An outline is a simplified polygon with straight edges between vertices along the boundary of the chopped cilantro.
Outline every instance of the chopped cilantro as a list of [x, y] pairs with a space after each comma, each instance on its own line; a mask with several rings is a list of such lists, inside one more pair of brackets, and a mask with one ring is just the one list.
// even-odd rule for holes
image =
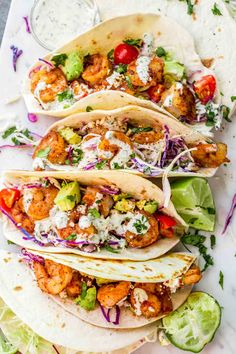
[[136, 153], [132, 153], [130, 156], [131, 160], [133, 157], [134, 159], [136, 155], [134, 154]]
[[156, 50], [156, 55], [159, 57], [166, 57], [167, 53], [163, 47], [158, 47]]
[[105, 166], [107, 162], [107, 160], [103, 160], [100, 162], [96, 163], [95, 168], [99, 170], [103, 169]]
[[94, 217], [95, 218], [100, 218], [101, 215], [100, 215], [99, 211], [95, 208], [90, 208], [89, 210], [88, 208], [88, 213]]
[[42, 149], [37, 152], [37, 157], [42, 158], [47, 158], [48, 155], [51, 149], [50, 147], [46, 147], [45, 149]]
[[129, 39], [122, 41], [126, 44], [138, 47], [141, 47], [142, 43], [142, 39]]
[[14, 245], [15, 243], [9, 240], [7, 240], [7, 244], [10, 245]]
[[187, 6], [187, 12], [190, 16], [191, 15], [194, 13], [194, 4], [190, 1], [192, 0], [180, 0], [178, 1], [186, 2]]
[[121, 166], [117, 163], [116, 162], [114, 163], [113, 164], [114, 169], [120, 169], [123, 167]]
[[73, 97], [73, 93], [67, 90], [66, 90], [62, 92], [58, 94], [57, 93], [57, 98], [59, 102], [61, 102], [65, 100], [69, 100], [73, 99], [74, 95]]
[[63, 53], [65, 54], [60, 54], [53, 56], [51, 60], [57, 68], [60, 65], [64, 66], [65, 64], [66, 59], [68, 58], [67, 54]]
[[72, 163], [73, 165], [78, 164], [81, 159], [83, 158], [83, 154], [84, 154], [82, 150], [78, 148], [74, 148], [72, 152]]
[[142, 214], [141, 219], [137, 220], [133, 225], [135, 227], [138, 234], [144, 234], [145, 232], [148, 228], [148, 226], [144, 224], [147, 222], [147, 218], [143, 215]]
[[224, 289], [224, 276], [222, 272], [223, 271], [220, 271], [219, 276], [219, 283], [222, 289]]
[[76, 196], [74, 195], [68, 195], [66, 198], [72, 202], [74, 202], [76, 200]]
[[132, 89], [133, 87], [131, 80], [129, 76], [125, 76], [125, 79], [127, 83], [128, 87], [128, 88]]
[[[23, 135], [28, 138], [28, 139], [33, 140], [32, 136], [30, 134], [30, 130], [29, 132], [28, 128], [18, 131], [16, 127], [17, 126], [13, 126], [9, 128], [2, 133], [2, 138], [5, 139], [12, 135], [14, 133], [19, 133]], [[23, 145], [25, 144], [18, 140], [16, 136], [15, 136], [11, 138], [11, 141], [16, 145]]]
[[222, 16], [222, 14], [219, 8], [218, 8], [216, 3], [214, 3], [214, 5], [212, 9], [211, 9], [213, 14], [217, 16]]
[[15, 132], [17, 130], [16, 126], [13, 126], [9, 128], [3, 132], [2, 137], [4, 139], [5, 139]]
[[231, 96], [231, 102], [234, 102], [236, 100], [236, 96]]
[[153, 128], [151, 127], [133, 127], [135, 128], [131, 128], [132, 133], [134, 134], [142, 132], [148, 132], [153, 130]]
[[210, 237], [211, 249], [213, 249], [216, 243], [216, 239], [215, 235], [211, 235]]
[[222, 105], [221, 108], [221, 112], [224, 119], [228, 122], [232, 122], [230, 118], [229, 119], [230, 108], [225, 105]]
[[90, 112], [94, 110], [93, 109], [91, 106], [87, 106], [86, 108], [86, 112]]
[[109, 51], [107, 55], [108, 59], [112, 61], [114, 60], [114, 49], [113, 49]]
[[115, 249], [108, 244], [107, 243], [104, 245], [104, 249], [105, 249], [110, 252], [113, 253], [119, 253], [119, 250]]
[[121, 74], [123, 74], [127, 72], [127, 66], [129, 65], [124, 64], [120, 64], [116, 67], [115, 71]]
[[65, 239], [71, 241], [72, 240], [76, 240], [77, 236], [76, 234], [71, 234]]

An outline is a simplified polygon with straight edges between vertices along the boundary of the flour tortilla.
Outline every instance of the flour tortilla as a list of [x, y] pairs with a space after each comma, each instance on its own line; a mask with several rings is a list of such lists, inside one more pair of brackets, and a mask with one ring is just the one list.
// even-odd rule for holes
[[[76, 180], [82, 185], [92, 185], [90, 186], [104, 185], [117, 186], [124, 193], [130, 193], [135, 199], [140, 200], [144, 199], [149, 200], [156, 200], [161, 207], [164, 203], [164, 194], [157, 186], [148, 180], [132, 174], [118, 171], [84, 171], [80, 172], [50, 171], [39, 172], [17, 171], [9, 171], [4, 173], [4, 177], [5, 182], [10, 182], [14, 184], [21, 182], [37, 181], [41, 177], [52, 177], [61, 179]], [[74, 248], [52, 247], [42, 247], [32, 241], [23, 239], [23, 234], [13, 225], [8, 220], [4, 218], [3, 231], [6, 238], [11, 241], [23, 247], [29, 248], [34, 250], [61, 253], [70, 253], [77, 254], [94, 258], [121, 259], [128, 259], [138, 261], [153, 259], [166, 253], [178, 243], [180, 239], [178, 236], [171, 238], [162, 238], [152, 245], [141, 249], [134, 249], [130, 248], [124, 250], [119, 253], [112, 253], [106, 250], [97, 251], [92, 253], [86, 253]], [[180, 236], [187, 229], [187, 225], [177, 213], [172, 203], [170, 201], [168, 208], [161, 209], [164, 213], [173, 217], [177, 220], [180, 226]]]
[[[166, 126], [169, 128], [171, 136], [175, 135], [183, 137], [187, 143], [191, 143], [206, 142], [206, 138], [196, 131], [181, 123], [181, 122], [159, 112], [137, 106], [128, 106], [109, 111], [99, 110], [89, 112], [85, 112], [77, 113], [54, 123], [45, 134], [52, 130], [56, 130], [63, 127], [79, 128], [88, 123], [94, 121], [104, 119], [114, 118], [118, 119], [127, 118], [131, 123], [144, 124], [155, 128], [156, 126], [159, 131], [159, 126]], [[168, 177], [189, 176], [212, 177], [218, 169], [214, 168], [201, 168], [196, 172], [181, 172], [171, 171], [168, 173]], [[49, 167], [56, 170], [74, 171], [78, 171], [78, 168], [72, 166], [48, 163]], [[136, 170], [129, 170], [123, 170], [123, 172], [135, 173], [144, 177], [148, 177]], [[156, 177], [162, 177], [161, 173]], [[96, 102], [94, 102], [95, 106]]]
[[[142, 38], [145, 33], [153, 34], [154, 38], [154, 47], [162, 46], [174, 53], [175, 59], [185, 65], [187, 73], [191, 73], [197, 70], [201, 70], [205, 75], [212, 74], [212, 71], [205, 67], [203, 65], [195, 50], [193, 39], [186, 30], [173, 20], [169, 18], [155, 14], [140, 14], [142, 13], [119, 17], [106, 21], [77, 37], [69, 43], [44, 57], [45, 60], [50, 60], [55, 53], [68, 53], [77, 49], [84, 54], [82, 55], [100, 53], [105, 55], [120, 43], [126, 38]], [[95, 109], [112, 109], [129, 105], [138, 105], [171, 115], [154, 103], [148, 100], [138, 98], [121, 91], [111, 91], [107, 90], [91, 94], [83, 98], [67, 109], [61, 110], [43, 110], [39, 103], [34, 97], [30, 90], [30, 83], [29, 74], [32, 69], [42, 64], [39, 60], [30, 69], [23, 85], [22, 92], [24, 98], [29, 112], [40, 114], [45, 114], [57, 117], [65, 117], [74, 113], [86, 111], [86, 107], [90, 106], [96, 102]], [[215, 99], [220, 102], [220, 96], [218, 92]]]
[[[66, 265], [83, 273], [92, 276], [100, 277], [104, 279], [121, 281], [121, 280], [146, 283], [151, 282], [157, 283], [173, 279], [185, 274], [196, 258], [194, 255], [186, 253], [173, 253], [151, 261], [142, 262], [99, 260], [90, 259], [78, 256], [55, 255], [48, 253], [33, 252], [33, 253], [56, 262]], [[155, 318], [147, 319], [143, 316], [137, 316], [131, 312], [130, 308], [120, 307], [121, 312], [119, 325], [115, 325], [106, 321], [98, 304], [93, 311], [87, 311], [78, 305], [71, 299], [58, 296], [51, 297], [67, 311], [83, 320], [99, 327], [127, 329], [128, 328], [137, 328], [151, 323], [164, 317], [164, 314]], [[177, 309], [187, 298], [191, 292], [192, 286], [186, 286], [171, 295], [173, 306], [173, 310]], [[112, 311], [111, 318], [115, 318], [115, 312]]]
[[10, 309], [27, 325], [37, 334], [52, 343], [61, 346], [79, 351], [94, 352], [109, 352], [123, 348], [132, 344], [149, 335], [155, 331], [157, 327], [157, 322], [140, 328], [127, 330], [108, 329], [96, 327], [83, 321], [66, 311], [54, 301], [39, 289], [37, 284], [33, 278], [32, 272], [28, 266], [20, 260], [17, 254], [11, 253], [0, 249], [0, 296]]

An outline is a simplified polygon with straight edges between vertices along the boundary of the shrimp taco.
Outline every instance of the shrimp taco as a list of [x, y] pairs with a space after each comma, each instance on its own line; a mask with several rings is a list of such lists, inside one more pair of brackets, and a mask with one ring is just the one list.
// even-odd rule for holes
[[170, 176], [188, 175], [210, 177], [215, 173], [217, 167], [228, 161], [227, 156], [227, 146], [222, 143], [215, 144], [211, 139], [207, 139], [197, 132], [164, 114], [136, 106], [128, 106], [110, 111], [97, 111], [78, 113], [53, 124], [38, 144], [33, 155], [33, 165], [36, 170], [49, 168], [57, 170], [114, 170], [121, 169], [151, 177], [159, 177], [166, 173]]
[[[35, 280], [42, 292], [52, 296], [54, 300], [67, 311], [87, 322], [98, 327], [117, 328], [137, 328], [154, 322], [168, 314], [180, 306], [186, 299], [190, 293], [192, 286], [201, 279], [201, 272], [198, 266], [194, 264], [195, 256], [191, 254], [181, 253], [173, 253], [154, 260], [142, 262], [100, 260], [96, 259], [90, 259], [79, 256], [69, 256], [44, 253], [33, 253], [33, 261], [31, 253], [23, 249], [23, 253], [31, 266]], [[38, 261], [34, 260], [35, 254]]]
[[220, 104], [220, 98], [218, 86], [214, 73], [203, 65], [195, 50], [193, 40], [187, 31], [169, 18], [153, 14], [136, 14], [114, 18], [100, 24], [89, 31], [82, 34], [63, 47], [39, 60], [30, 70], [24, 84], [23, 92], [28, 111], [60, 117], [65, 117], [73, 113], [90, 109], [112, 109], [128, 105], [135, 104], [155, 110], [167, 112], [176, 118], [188, 124], [205, 123], [211, 115], [211, 125], [219, 127], [226, 107]]
[[[52, 297], [41, 291], [27, 262], [23, 261], [22, 257], [16, 254], [1, 250], [0, 253], [0, 298], [4, 301], [5, 305], [4, 314], [1, 310], [1, 328], [9, 340], [13, 338], [12, 344], [16, 344], [19, 351], [23, 353], [51, 354], [56, 353], [69, 353], [69, 349], [79, 353], [84, 352], [93, 352], [108, 353], [121, 349], [120, 353], [130, 353], [142, 343], [146, 342], [145, 338], [156, 331], [157, 324], [153, 323], [146, 326], [134, 329], [126, 329], [125, 331], [117, 329], [100, 328], [92, 325], [64, 310], [62, 306], [57, 304]], [[39, 259], [35, 256], [34, 260], [35, 262]], [[127, 351], [122, 349], [128, 346]], [[2, 308], [2, 301], [0, 301], [0, 305]], [[14, 333], [9, 333], [10, 329]]]
[[143, 260], [155, 258], [164, 254], [179, 242], [180, 238], [186, 229], [186, 225], [175, 209], [171, 201], [168, 207], [164, 207], [164, 194], [157, 186], [150, 181], [135, 175], [117, 171], [110, 171], [108, 175], [107, 171], [59, 172], [38, 172], [13, 171], [5, 173], [4, 186], [0, 193], [1, 204], [0, 209], [5, 216], [4, 233], [7, 239], [26, 248], [42, 251], [61, 253], [73, 253], [96, 258]]

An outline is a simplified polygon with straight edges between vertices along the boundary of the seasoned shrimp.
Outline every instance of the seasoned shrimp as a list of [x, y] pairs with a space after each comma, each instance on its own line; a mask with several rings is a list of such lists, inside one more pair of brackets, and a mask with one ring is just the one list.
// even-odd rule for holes
[[[130, 293], [129, 301], [132, 307], [135, 311], [135, 312], [138, 316], [142, 315], [146, 318], [150, 318], [157, 317], [158, 315], [161, 311], [161, 302], [157, 296], [142, 289], [142, 288], [137, 287], [133, 289], [132, 289]], [[143, 294], [145, 295], [143, 298]]]
[[130, 289], [131, 283], [126, 281], [121, 281], [121, 282], [105, 285], [104, 285], [98, 289], [97, 298], [100, 304], [106, 308], [111, 308], [124, 299], [128, 296]]
[[17, 223], [19, 225], [28, 232], [31, 233], [33, 233], [35, 225], [34, 226], [34, 222], [26, 213], [23, 204], [23, 197], [20, 198], [20, 199], [16, 201], [10, 211], [11, 214], [13, 218]]
[[58, 193], [58, 189], [52, 185], [48, 187], [33, 188], [31, 189], [31, 193], [32, 199], [28, 209], [26, 212], [28, 216], [32, 218], [34, 220], [41, 220], [48, 217], [50, 211], [54, 205], [54, 200], [56, 197]]
[[184, 285], [192, 285], [197, 283], [201, 280], [202, 276], [201, 272], [199, 267], [195, 265], [193, 265], [185, 274], [182, 279]]
[[97, 202], [98, 208], [100, 213], [105, 217], [107, 217], [114, 203], [114, 202], [113, 198], [109, 195], [102, 195], [99, 189], [95, 187], [87, 187], [86, 191], [82, 199], [84, 203], [90, 207], [91, 206], [96, 202]]
[[196, 146], [197, 150], [195, 150], [191, 151], [191, 154], [194, 159], [195, 163], [196, 163], [202, 167], [211, 168], [215, 168], [219, 166], [224, 163], [229, 162], [228, 158], [226, 157], [227, 153], [227, 145], [223, 143], [213, 144], [201, 143]]
[[72, 268], [55, 262], [50, 260], [45, 260], [45, 264], [43, 265], [37, 262], [33, 262], [33, 269], [39, 286], [41, 290], [47, 293], [52, 295], [56, 295], [62, 292], [68, 285], [72, 280], [73, 272]]
[[80, 295], [82, 288], [82, 283], [80, 273], [76, 271], [73, 272], [73, 273], [71, 282], [66, 286], [66, 291], [68, 296], [71, 297], [76, 297]]
[[159, 234], [158, 222], [154, 216], [151, 216], [146, 213], [140, 210], [139, 214], [141, 214], [145, 215], [149, 222], [150, 226], [148, 230], [145, 234], [140, 235], [132, 232], [128, 230], [128, 231], [125, 232], [125, 238], [127, 242], [129, 247], [138, 248], [143, 248], [148, 246], [152, 244], [157, 241]]
[[169, 313], [173, 310], [173, 306], [172, 302], [170, 289], [167, 287], [162, 283], [157, 283], [155, 288], [157, 296], [161, 301], [162, 307], [161, 309], [162, 313]]
[[109, 74], [110, 72], [110, 63], [107, 57], [99, 54], [96, 54], [89, 57], [89, 64], [84, 71], [82, 75], [82, 77], [89, 85], [93, 86], [102, 82], [102, 80], [106, 78]]
[[169, 113], [173, 114], [176, 118], [186, 117], [190, 122], [196, 118], [195, 100], [194, 96], [190, 90], [187, 86], [180, 83], [174, 83], [170, 88], [165, 91], [164, 92], [161, 97], [161, 102], [163, 106]]
[[132, 143], [127, 135], [122, 132], [114, 131], [109, 131], [109, 136], [105, 135], [101, 141], [98, 146], [98, 156], [105, 159], [110, 159], [114, 157], [122, 148], [124, 145], [124, 150], [125, 148], [124, 144], [128, 146], [130, 148], [132, 148]]
[[164, 63], [162, 59], [155, 57], [150, 61], [150, 62], [148, 66], [149, 70], [149, 79], [147, 83], [144, 83], [140, 78], [137, 71], [137, 61], [138, 59], [134, 61], [129, 64], [127, 70], [127, 74], [129, 77], [133, 86], [146, 87], [155, 86], [163, 81], [163, 73]]
[[62, 92], [69, 88], [68, 87], [68, 86], [65, 75], [63, 73], [59, 68], [55, 68], [49, 71], [45, 69], [40, 70], [34, 73], [32, 73], [31, 84], [31, 92], [35, 95], [38, 87], [38, 84], [42, 84], [42, 89], [41, 87], [38, 94], [41, 101], [45, 103], [51, 102], [55, 100], [57, 96], [57, 94]]
[[41, 150], [45, 150], [46, 148], [50, 148], [50, 150], [47, 156], [47, 158], [51, 163], [58, 164], [64, 164], [68, 154], [66, 151], [67, 144], [65, 140], [62, 138], [60, 134], [55, 131], [50, 131], [47, 135], [42, 138], [39, 144], [36, 148], [33, 155], [33, 159], [35, 159], [40, 151]]
[[163, 134], [160, 130], [160, 132], [157, 132], [153, 130], [154, 131], [145, 132], [141, 132], [137, 133], [132, 136], [132, 141], [133, 141], [139, 144], [150, 144], [155, 143], [161, 139], [163, 138]]
[[156, 283], [135, 283], [134, 286], [134, 288], [139, 288], [144, 290], [149, 293], [155, 294], [156, 292]]

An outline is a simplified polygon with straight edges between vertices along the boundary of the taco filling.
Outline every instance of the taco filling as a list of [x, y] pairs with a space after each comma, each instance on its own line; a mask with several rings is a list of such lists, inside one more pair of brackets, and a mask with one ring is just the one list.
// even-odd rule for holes
[[0, 191], [1, 210], [24, 234], [24, 239], [33, 241], [42, 246], [58, 246], [78, 249], [89, 253], [103, 249], [113, 253], [120, 253], [123, 249], [144, 248], [154, 244], [164, 238], [173, 238], [183, 233], [183, 227], [177, 219], [163, 213], [161, 207], [156, 200], [137, 200], [131, 194], [123, 193], [115, 186], [102, 185], [92, 186], [82, 186], [76, 181], [63, 180], [52, 178], [40, 178], [36, 181], [18, 184], [13, 188], [6, 188]]
[[[124, 115], [119, 117], [114, 116], [82, 123], [78, 122], [76, 127], [63, 126], [63, 121], [60, 126], [55, 127], [42, 138], [35, 150], [33, 156], [34, 161], [33, 165], [36, 170], [43, 170], [47, 167], [59, 170], [61, 165], [67, 168], [83, 170], [122, 169], [137, 171], [153, 177], [160, 175], [166, 170], [183, 173], [190, 172], [197, 172], [204, 168], [215, 168], [224, 163], [229, 161], [226, 156], [227, 152], [227, 146], [222, 143], [215, 143], [210, 140], [203, 139], [190, 143], [188, 133], [180, 133], [176, 132], [169, 126], [158, 122], [148, 123], [133, 120], [126, 117], [124, 112]], [[187, 142], [185, 139], [185, 134], [187, 137]]]
[[30, 86], [31, 92], [45, 110], [62, 110], [70, 107], [76, 102], [89, 95], [99, 91], [114, 90], [124, 92], [141, 99], [150, 100], [162, 107], [181, 121], [191, 124], [207, 121], [207, 125], [220, 126], [224, 108], [215, 102], [216, 90], [216, 79], [207, 69], [194, 72], [188, 72], [187, 68], [176, 60], [173, 53], [162, 47], [155, 47], [156, 38], [150, 33], [143, 33], [143, 38], [124, 38], [122, 42], [105, 54], [97, 52], [90, 54], [77, 51], [59, 53], [51, 57], [50, 60], [44, 61], [30, 72]]
[[194, 264], [185, 272], [180, 276], [164, 282], [152, 283], [110, 280], [96, 277], [82, 273], [68, 266], [40, 256], [34, 256], [24, 249], [24, 253], [33, 271], [39, 287], [44, 292], [51, 295], [60, 297], [59, 302], [66, 304], [70, 299], [78, 306], [89, 312], [97, 310], [99, 306], [106, 321], [118, 325], [122, 319], [122, 311], [129, 309], [133, 315], [151, 319], [163, 316], [173, 311], [172, 294], [184, 287], [193, 285], [199, 282], [202, 276], [199, 267]]

